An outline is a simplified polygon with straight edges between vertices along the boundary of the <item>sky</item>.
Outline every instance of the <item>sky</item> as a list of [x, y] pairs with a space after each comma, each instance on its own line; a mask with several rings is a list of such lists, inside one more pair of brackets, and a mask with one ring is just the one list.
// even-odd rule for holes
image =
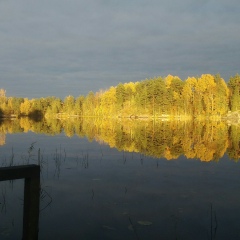
[[63, 98], [69, 95], [76, 97], [101, 90], [105, 90], [120, 83], [139, 81], [157, 76], [177, 75], [183, 80], [190, 76], [199, 76], [204, 73], [219, 74], [228, 82], [229, 77], [239, 73], [240, 59], [240, 0], [118, 0], [43, 0], [39, 1], [25, 0], [0, 0], [0, 87], [6, 90], [7, 96], [34, 98], [53, 96]]

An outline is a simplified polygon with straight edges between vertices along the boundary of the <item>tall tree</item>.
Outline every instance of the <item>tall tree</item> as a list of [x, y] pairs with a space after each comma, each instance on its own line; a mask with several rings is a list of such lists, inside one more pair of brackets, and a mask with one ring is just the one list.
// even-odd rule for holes
[[230, 92], [230, 109], [233, 111], [240, 110], [240, 75], [238, 74], [234, 75], [236, 76], [230, 77], [228, 84], [228, 85]]
[[64, 99], [63, 106], [63, 111], [68, 114], [71, 115], [75, 114], [74, 113], [75, 100], [73, 96], [70, 95], [68, 96]]
[[126, 99], [126, 94], [124, 85], [121, 83], [119, 83], [116, 88], [116, 101], [117, 107], [118, 109], [122, 109], [125, 101]]

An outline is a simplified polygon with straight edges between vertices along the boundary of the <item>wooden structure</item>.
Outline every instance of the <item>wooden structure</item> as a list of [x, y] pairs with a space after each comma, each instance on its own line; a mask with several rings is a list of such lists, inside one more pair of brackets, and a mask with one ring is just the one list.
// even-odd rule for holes
[[12, 180], [16, 179], [20, 179], [25, 178], [24, 189], [24, 199], [23, 220], [23, 227], [22, 240], [38, 240], [38, 233], [39, 213], [39, 209], [40, 187], [40, 165], [22, 165], [18, 166], [6, 167], [0, 168], [0, 181]]

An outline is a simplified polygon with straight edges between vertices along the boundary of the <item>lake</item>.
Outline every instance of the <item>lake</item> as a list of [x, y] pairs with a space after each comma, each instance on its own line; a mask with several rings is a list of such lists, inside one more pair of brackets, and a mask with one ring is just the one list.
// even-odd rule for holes
[[[7, 120], [1, 123], [0, 149], [1, 167], [32, 164], [41, 164], [41, 183], [38, 239], [185, 239], [240, 239], [240, 166], [238, 161], [240, 136], [238, 126], [223, 122], [193, 123], [118, 120], [114, 121], [100, 120], [45, 120], [38, 123], [28, 119]], [[0, 239], [21, 239], [23, 219], [24, 180], [0, 181]]]

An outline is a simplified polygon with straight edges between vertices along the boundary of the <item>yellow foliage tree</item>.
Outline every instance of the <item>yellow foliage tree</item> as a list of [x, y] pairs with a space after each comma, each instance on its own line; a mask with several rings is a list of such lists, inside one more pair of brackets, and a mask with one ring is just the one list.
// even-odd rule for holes
[[31, 107], [31, 100], [27, 99], [29, 98], [24, 98], [24, 102], [22, 104], [21, 102], [20, 109], [20, 113], [23, 115], [28, 115], [30, 113]]

